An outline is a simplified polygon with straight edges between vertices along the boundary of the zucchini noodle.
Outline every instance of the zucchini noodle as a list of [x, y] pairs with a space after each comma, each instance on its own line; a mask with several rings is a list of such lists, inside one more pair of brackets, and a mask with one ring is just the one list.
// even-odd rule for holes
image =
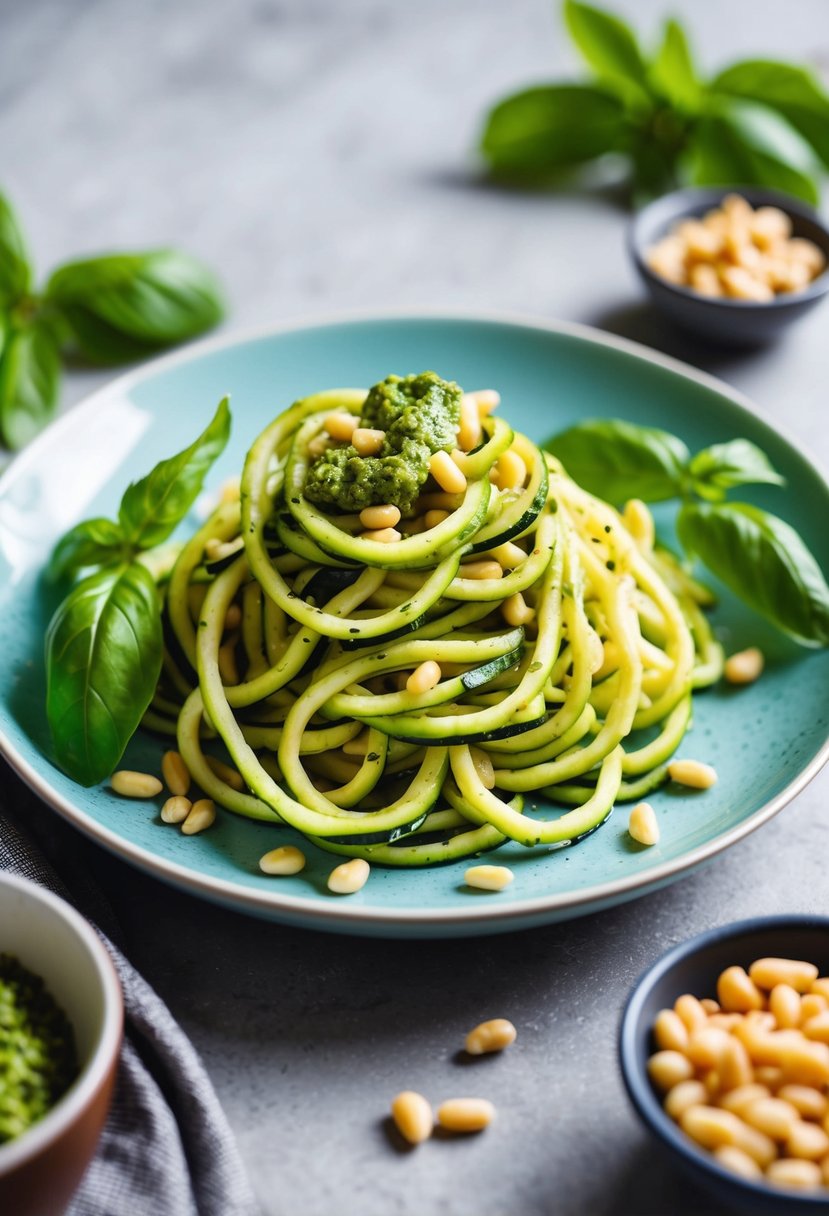
[[[483, 414], [478, 446], [454, 456], [467, 488], [452, 494], [429, 478], [389, 542], [362, 532], [359, 517], [321, 509], [302, 494], [309, 465], [326, 441], [325, 421], [332, 411], [361, 416], [364, 390], [331, 390], [299, 401], [267, 427], [249, 449], [238, 501], [224, 501], [182, 549], [163, 587], [165, 642], [163, 673], [144, 725], [173, 736], [196, 784], [229, 812], [296, 829], [326, 851], [392, 866], [421, 866], [462, 859], [511, 841], [550, 849], [572, 845], [603, 825], [617, 802], [639, 799], [667, 780], [667, 762], [692, 722], [692, 691], [718, 679], [723, 657], [705, 616], [705, 593], [670, 555], [630, 532], [617, 510], [578, 487], [555, 460], [502, 420]], [[424, 692], [409, 692], [406, 679], [426, 661], [439, 665], [440, 679]], [[218, 743], [241, 780], [209, 764]], [[526, 472], [510, 483], [498, 472], [504, 459]], [[524, 797], [542, 795], [543, 813]]]

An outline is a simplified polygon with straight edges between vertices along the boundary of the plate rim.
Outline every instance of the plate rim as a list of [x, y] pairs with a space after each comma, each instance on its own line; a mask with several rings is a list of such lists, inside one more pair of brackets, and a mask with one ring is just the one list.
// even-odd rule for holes
[[[320, 929], [360, 927], [431, 929], [437, 927], [492, 926], [493, 930], [566, 910], [620, 901], [654, 890], [718, 855], [768, 822], [803, 790], [829, 760], [829, 733], [814, 757], [781, 792], [728, 832], [648, 871], [586, 887], [576, 893], [541, 895], [499, 906], [495, 903], [437, 911], [426, 909], [382, 909], [248, 888], [230, 880], [206, 875], [125, 839], [76, 806], [56, 789], [21, 755], [0, 724], [0, 755], [44, 802], [91, 839], [130, 864], [185, 891], [254, 914], [298, 922]], [[562, 335], [616, 350], [679, 375], [721, 395], [784, 440], [818, 476], [829, 495], [827, 475], [800, 443], [742, 392], [720, 378], [636, 341], [586, 324], [512, 311], [445, 307], [360, 309], [306, 316], [239, 329], [190, 343], [115, 377], [71, 407], [43, 431], [0, 473], [0, 501], [11, 483], [38, 457], [41, 446], [99, 409], [107, 399], [180, 364], [192, 363], [213, 352], [297, 331], [390, 321], [455, 321], [492, 323]]]

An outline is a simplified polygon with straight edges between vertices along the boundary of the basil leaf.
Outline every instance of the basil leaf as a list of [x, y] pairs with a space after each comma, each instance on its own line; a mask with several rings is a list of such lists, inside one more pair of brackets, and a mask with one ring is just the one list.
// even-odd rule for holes
[[661, 47], [651, 67], [650, 78], [653, 87], [672, 105], [691, 114], [698, 109], [702, 94], [701, 86], [695, 72], [689, 46], [683, 29], [677, 21], [670, 19], [666, 23]]
[[634, 99], [647, 99], [648, 88], [647, 71], [633, 32], [628, 25], [615, 16], [577, 0], [566, 0], [564, 11], [565, 19], [570, 35], [585, 60], [599, 76], [622, 88], [623, 93]]
[[115, 362], [140, 356], [157, 347], [181, 342], [198, 335], [222, 320], [223, 306], [217, 281], [208, 269], [192, 257], [171, 249], [139, 254], [112, 255], [63, 265], [52, 275], [46, 289], [47, 299], [59, 308], [68, 323], [83, 354], [96, 361]]
[[767, 60], [751, 60], [735, 64], [721, 72], [711, 83], [711, 90], [759, 102], [774, 108], [805, 138], [820, 157], [825, 166], [829, 167], [829, 97], [813, 74], [806, 69], [793, 65]]
[[684, 469], [690, 454], [683, 442], [667, 432], [614, 419], [595, 419], [575, 426], [549, 440], [545, 446], [561, 461], [569, 475], [587, 491], [618, 504], [634, 496], [650, 502], [673, 498], [681, 492], [684, 482]]
[[817, 175], [819, 170], [812, 150], [799, 133], [781, 116], [765, 105], [744, 101], [721, 99], [695, 127], [690, 138], [687, 162], [691, 181], [699, 185], [756, 184], [783, 190], [815, 205], [818, 199]]
[[58, 344], [51, 326], [42, 320], [36, 319], [23, 328], [10, 330], [0, 361], [0, 437], [7, 446], [14, 449], [22, 447], [39, 432], [53, 416], [59, 393], [61, 370]]
[[493, 170], [502, 173], [542, 173], [579, 164], [617, 148], [623, 125], [623, 108], [618, 98], [605, 90], [587, 85], [551, 85], [534, 88], [505, 99], [490, 111], [480, 145]]
[[52, 578], [60, 578], [72, 574], [85, 567], [108, 564], [123, 558], [125, 550], [125, 540], [123, 532], [119, 525], [103, 517], [88, 520], [78, 524], [66, 533], [57, 544], [51, 556], [49, 571]]
[[829, 645], [829, 588], [816, 561], [796, 531], [784, 521], [749, 504], [728, 502], [721, 504], [696, 503], [683, 505], [677, 518], [677, 534], [686, 550], [696, 554], [711, 571], [743, 601], [784, 632], [805, 646], [816, 647]]
[[29, 290], [32, 274], [32, 269], [29, 261], [21, 228], [9, 201], [0, 193], [0, 306], [7, 306], [15, 303]]
[[753, 443], [745, 439], [740, 438], [724, 443], [713, 445], [698, 452], [692, 459], [688, 468], [694, 490], [703, 497], [716, 501], [724, 499], [727, 489], [746, 484], [762, 484], [783, 485], [786, 481], [773, 467], [765, 453]]
[[152, 698], [161, 669], [163, 641], [159, 603], [155, 584], [146, 569], [137, 563], [97, 572], [79, 584], [58, 608], [48, 628], [46, 642], [47, 686], [47, 710], [57, 762], [73, 779], [86, 786], [98, 783], [114, 770]]
[[224, 448], [229, 437], [231, 420], [227, 397], [220, 402], [212, 420], [198, 438], [187, 448], [176, 455], [157, 464], [147, 476], [129, 486], [123, 496], [119, 510], [119, 522], [126, 544], [137, 549], [150, 548], [163, 542], [187, 513], [202, 487], [205, 475]]

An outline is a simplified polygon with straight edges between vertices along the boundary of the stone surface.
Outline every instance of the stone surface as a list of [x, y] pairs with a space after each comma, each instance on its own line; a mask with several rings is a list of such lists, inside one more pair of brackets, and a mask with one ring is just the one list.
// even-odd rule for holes
[[[0, 0], [0, 136], [2, 184], [21, 208], [41, 269], [73, 254], [129, 245], [182, 244], [210, 260], [229, 286], [230, 330], [354, 307], [447, 306], [521, 311], [588, 322], [644, 341], [728, 378], [826, 464], [825, 310], [815, 312], [778, 346], [750, 355], [705, 350], [669, 330], [644, 304], [624, 250], [626, 215], [614, 193], [539, 195], [496, 190], [480, 183], [471, 151], [485, 105], [505, 91], [577, 67], [548, 0], [423, 0], [416, 5], [377, 0], [172, 0], [32, 0], [26, 5]], [[827, 774], [821, 775], [779, 818], [689, 879], [618, 910], [534, 933], [456, 943], [391, 943], [318, 936], [246, 919], [168, 890], [88, 846], [87, 853], [123, 920], [133, 959], [165, 997], [207, 1061], [268, 1216], [612, 1216], [656, 1216], [713, 1211], [658, 1153], [631, 1114], [617, 1072], [615, 1034], [621, 1006], [635, 976], [670, 944], [725, 920], [779, 910], [826, 911]], [[758, 23], [756, 0], [710, 6], [675, 0], [670, 9], [688, 16], [705, 67], [761, 51], [818, 62], [829, 57], [829, 19], [824, 0], [779, 6]], [[499, 1119], [483, 1135], [456, 1142], [440, 1139], [408, 1152], [389, 1133], [386, 1117], [391, 1096], [408, 1086], [436, 1100], [467, 1093], [494, 1099]], [[520, 1037], [507, 1055], [462, 1066], [454, 1058], [467, 1030], [486, 1016], [508, 1016]], [[662, 0], [617, 3], [655, 38]], [[65, 407], [107, 379], [108, 373], [71, 373], [66, 382]]]

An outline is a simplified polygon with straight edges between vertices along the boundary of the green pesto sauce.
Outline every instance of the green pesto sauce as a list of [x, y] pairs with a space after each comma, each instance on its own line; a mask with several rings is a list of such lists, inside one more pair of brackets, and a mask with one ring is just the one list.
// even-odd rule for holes
[[65, 1092], [79, 1073], [72, 1028], [66, 1016], [46, 989], [42, 980], [27, 970], [12, 956], [0, 953], [0, 1144], [15, 1138], [46, 1114]]
[[429, 458], [439, 450], [451, 451], [455, 447], [462, 392], [456, 383], [443, 380], [435, 372], [427, 371], [417, 375], [402, 376], [391, 375], [370, 389], [363, 405], [359, 426], [385, 431], [384, 445], [376, 456], [362, 457], [350, 443], [330, 448], [309, 467], [304, 486], [304, 495], [312, 502], [346, 512], [356, 512], [373, 505], [394, 504], [405, 514], [409, 510], [429, 475]]

